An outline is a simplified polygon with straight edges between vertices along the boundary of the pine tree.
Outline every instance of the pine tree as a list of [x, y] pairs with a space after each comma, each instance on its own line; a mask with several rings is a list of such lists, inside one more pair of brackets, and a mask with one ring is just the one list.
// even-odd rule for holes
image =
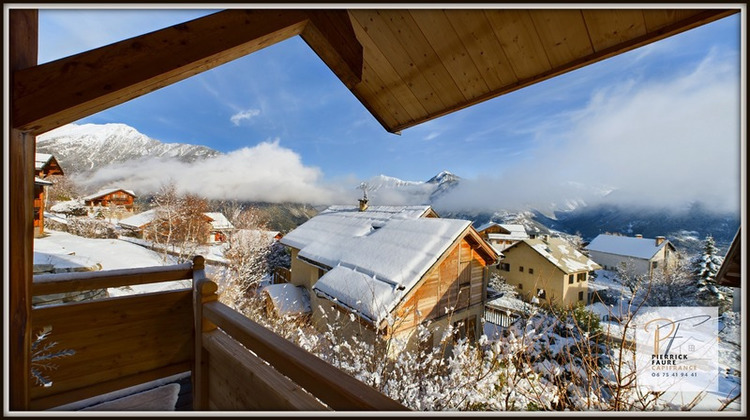
[[723, 261], [723, 257], [719, 256], [719, 251], [712, 236], [708, 235], [704, 241], [702, 254], [695, 258], [693, 264], [693, 273], [696, 277], [697, 281], [697, 299], [703, 304], [711, 306], [718, 306], [722, 303], [728, 302], [728, 289], [717, 285], [715, 277]]

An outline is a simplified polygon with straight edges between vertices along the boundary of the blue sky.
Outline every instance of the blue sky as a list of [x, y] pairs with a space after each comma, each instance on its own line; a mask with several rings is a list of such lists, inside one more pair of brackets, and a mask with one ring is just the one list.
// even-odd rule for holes
[[[232, 155], [244, 150], [278, 152], [294, 161], [289, 168], [314, 176], [314, 187], [329, 191], [348, 189], [359, 180], [382, 174], [409, 180], [425, 180], [445, 169], [469, 180], [454, 200], [460, 204], [490, 194], [490, 206], [525, 205], [534, 202], [561, 202], [584, 189], [597, 191], [620, 190], [629, 201], [678, 203], [701, 199], [720, 208], [738, 209], [740, 181], [740, 15], [727, 18], [403, 131], [401, 135], [388, 134], [300, 38], [294, 38], [80, 121], [84, 123], [124, 123], [159, 141], [202, 144]], [[206, 10], [41, 10], [40, 15], [40, 62], [45, 62], [204, 15]]]

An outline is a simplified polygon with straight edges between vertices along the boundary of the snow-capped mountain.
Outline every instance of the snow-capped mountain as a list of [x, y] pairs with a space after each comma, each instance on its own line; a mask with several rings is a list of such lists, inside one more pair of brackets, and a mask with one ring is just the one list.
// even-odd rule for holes
[[69, 124], [43, 134], [37, 137], [37, 151], [54, 155], [67, 174], [79, 173], [98, 169], [115, 162], [119, 162], [146, 157], [170, 157], [189, 162], [220, 154], [220, 152], [204, 146], [176, 143], [163, 143], [139, 132], [134, 128], [124, 124]]
[[438, 197], [457, 185], [461, 181], [459, 177], [447, 171], [443, 171], [426, 181], [408, 181], [382, 174], [371, 178], [366, 181], [367, 191], [374, 203], [391, 204], [397, 205], [408, 204], [431, 204]]

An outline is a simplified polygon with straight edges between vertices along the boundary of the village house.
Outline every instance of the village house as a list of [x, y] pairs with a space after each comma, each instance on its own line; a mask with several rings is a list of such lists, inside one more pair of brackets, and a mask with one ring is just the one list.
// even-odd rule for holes
[[[235, 228], [223, 214], [219, 212], [207, 212], [202, 214], [203, 220], [210, 226], [206, 237], [205, 242], [209, 244], [213, 244], [226, 242], [228, 233], [232, 232]], [[120, 227], [128, 231], [137, 238], [148, 239], [147, 227], [151, 225], [157, 216], [157, 209], [152, 209], [121, 220], [117, 223]]]
[[106, 209], [108, 216], [115, 217], [119, 219], [128, 214], [132, 214], [134, 210], [134, 201], [136, 196], [133, 191], [119, 188], [112, 188], [99, 191], [83, 198], [84, 204], [88, 208], [89, 214], [94, 215], [98, 214]]
[[34, 211], [33, 221], [34, 231], [34, 236], [41, 236], [44, 232], [44, 213], [46, 206], [46, 188], [54, 184], [46, 178], [57, 175], [61, 176], [65, 174], [54, 156], [50, 154], [35, 153], [35, 168], [34, 191], [33, 207]]
[[343, 327], [343, 334], [373, 340], [376, 334], [410, 344], [417, 326], [430, 320], [434, 345], [440, 338], [439, 330], [452, 324], [459, 329], [459, 335], [472, 339], [481, 336], [488, 275], [487, 267], [495, 262], [497, 256], [493, 249], [481, 239], [468, 220], [440, 219], [429, 206], [365, 206], [332, 206], [284, 236], [280, 242], [290, 247], [292, 259], [291, 284], [305, 290], [309, 296], [312, 323], [320, 329], [340, 311], [353, 315], [356, 320]]
[[209, 219], [211, 227], [209, 234], [208, 241], [209, 244], [220, 243], [226, 242], [228, 233], [232, 232], [235, 228], [229, 220], [220, 212], [207, 212], [203, 214]]
[[600, 234], [584, 248], [589, 253], [590, 257], [606, 270], [615, 270], [619, 267], [626, 267], [634, 275], [645, 275], [650, 278], [656, 269], [665, 269], [673, 265], [677, 261], [676, 248], [661, 235], [653, 239], [643, 238], [641, 234], [634, 237]]
[[503, 250], [504, 257], [499, 264], [500, 268], [499, 272], [508, 284], [516, 286], [519, 294], [529, 301], [561, 307], [568, 307], [581, 303], [585, 305], [588, 301], [588, 288], [589, 272], [602, 268], [566, 241], [560, 238], [547, 235], [542, 235], [534, 239], [525, 239]]
[[494, 222], [489, 222], [477, 228], [477, 231], [484, 240], [488, 243], [499, 253], [510, 246], [521, 240], [529, 238], [529, 237], [523, 225], [515, 224], [501, 224]]

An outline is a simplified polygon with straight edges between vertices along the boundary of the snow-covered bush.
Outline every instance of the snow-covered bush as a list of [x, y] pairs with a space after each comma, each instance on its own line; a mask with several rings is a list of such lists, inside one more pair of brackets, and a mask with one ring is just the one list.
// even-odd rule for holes
[[84, 216], [85, 217], [71, 217], [67, 219], [67, 232], [79, 236], [89, 238], [112, 239], [118, 238], [118, 233], [114, 225], [104, 220], [96, 219]]

